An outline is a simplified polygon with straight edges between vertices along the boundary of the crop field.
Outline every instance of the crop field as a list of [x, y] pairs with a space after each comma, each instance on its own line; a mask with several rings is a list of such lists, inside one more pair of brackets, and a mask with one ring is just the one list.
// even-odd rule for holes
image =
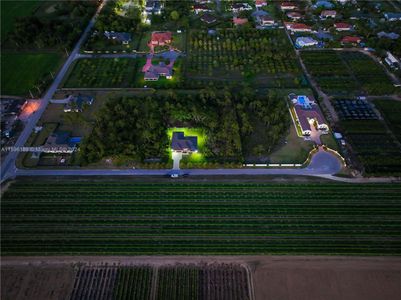
[[182, 183], [144, 184], [125, 182], [111, 182], [95, 181], [82, 183], [78, 181], [26, 181], [16, 181], [3, 196], [1, 210], [1, 249], [3, 255], [42, 255], [57, 254], [61, 255], [112, 254], [118, 255], [175, 254], [333, 254], [356, 255], [401, 255], [401, 185], [291, 184], [188, 184]]
[[204, 31], [191, 31], [190, 34], [188, 56], [186, 68], [187, 76], [194, 79], [225, 80], [230, 80], [255, 79], [256, 82], [267, 78], [264, 83], [272, 86], [289, 87], [299, 87], [302, 79], [301, 72], [295, 54], [290, 45], [288, 40], [283, 31], [279, 30], [260, 31], [258, 30], [238, 31], [230, 30], [219, 30], [215, 35], [211, 35]]
[[95, 58], [91, 59], [81, 59], [76, 62], [69, 74], [68, 77], [63, 85], [66, 88], [118, 88], [133, 87], [134, 85], [135, 74], [137, 66], [137, 61], [130, 58]]
[[341, 125], [351, 145], [354, 152], [364, 166], [366, 174], [371, 175], [389, 175], [396, 176], [401, 174], [401, 150], [399, 145], [393, 136], [389, 133], [387, 131], [383, 123], [378, 120], [352, 120], [347, 121], [343, 121]]
[[369, 57], [363, 53], [355, 52], [316, 51], [304, 51], [300, 53], [308, 70], [323, 90], [329, 94], [339, 95], [352, 93], [357, 94], [363, 92], [373, 95], [383, 95], [395, 93], [394, 87], [381, 66], [377, 64]]
[[40, 80], [51, 78], [50, 72], [55, 72], [60, 64], [63, 56], [58, 53], [1, 53], [1, 94], [5, 95], [28, 96], [30, 89], [32, 93], [38, 93], [36, 86], [41, 86]]
[[147, 266], [84, 266], [79, 269], [76, 275], [74, 286], [69, 300], [88, 299], [115, 299], [117, 300], [130, 299], [134, 300], [149, 299], [150, 297], [153, 269]]
[[400, 143], [401, 143], [401, 102], [394, 101], [380, 100], [376, 100], [378, 101], [374, 101], [375, 106], [379, 109], [389, 127], [397, 138]]
[[378, 118], [372, 107], [372, 106], [369, 102], [361, 100], [341, 99], [333, 100], [333, 104], [338, 115], [341, 120], [359, 120], [378, 119]]

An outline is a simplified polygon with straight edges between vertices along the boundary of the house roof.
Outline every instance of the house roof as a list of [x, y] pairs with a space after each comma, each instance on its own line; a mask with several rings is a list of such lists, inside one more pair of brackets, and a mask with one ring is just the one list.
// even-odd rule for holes
[[118, 32], [110, 31], [112, 32], [106, 31], [105, 30], [104, 35], [108, 38], [115, 39], [121, 42], [127, 42], [131, 41], [131, 34], [126, 32]]
[[285, 15], [287, 15], [287, 17], [292, 18], [300, 18], [302, 17], [301, 13], [297, 12], [289, 12]]
[[172, 138], [172, 142], [171, 146], [172, 150], [177, 151], [197, 151], [198, 144], [197, 143], [197, 137], [195, 136], [189, 136], [185, 137], [184, 132], [173, 132]]
[[313, 104], [310, 108], [306, 108], [300, 105], [295, 105], [294, 108], [298, 118], [301, 127], [303, 131], [308, 130], [310, 130], [310, 126], [309, 119], [316, 119], [319, 125], [320, 124], [326, 124], [326, 120], [325, 122], [322, 112], [317, 104]]
[[262, 22], [274, 22], [274, 20], [271, 16], [267, 15], [263, 15], [265, 16], [261, 16], [260, 19]]
[[154, 78], [154, 79], [159, 78], [160, 75], [167, 76], [171, 76], [172, 74], [172, 66], [171, 64], [167, 65], [163, 62], [161, 62], [157, 65], [151, 65], [149, 68], [145, 73], [145, 79], [149, 79]]
[[392, 32], [389, 33], [382, 31], [378, 33], [377, 32], [377, 36], [381, 38], [397, 39], [401, 36], [399, 34]]
[[210, 24], [211, 23], [215, 22], [216, 21], [216, 17], [212, 16], [214, 15], [208, 14], [204, 14], [201, 18], [202, 21]]
[[236, 25], [242, 25], [248, 22], [248, 19], [246, 18], [240, 18], [234, 17], [233, 19], [233, 23]]
[[346, 36], [342, 38], [341, 42], [344, 43], [359, 43], [361, 40], [361, 38], [356, 36]]
[[281, 7], [296, 7], [296, 4], [292, 2], [282, 2], [281, 5]]
[[352, 28], [352, 25], [351, 25], [347, 23], [339, 22], [341, 23], [335, 23], [334, 26], [336, 29], [348, 29]]
[[154, 31], [156, 32], [152, 32], [151, 39], [153, 41], [157, 41], [158, 43], [162, 42], [171, 41], [172, 37], [172, 33], [170, 32]]
[[285, 25], [287, 29], [292, 30], [311, 30], [311, 27], [305, 24], [299, 23], [284, 22]]
[[263, 6], [267, 5], [267, 1], [265, 0], [256, 0], [255, 5], [258, 6]]
[[198, 3], [200, 4], [194, 4], [193, 9], [196, 10], [209, 10], [208, 6], [204, 4]]
[[310, 37], [298, 37], [296, 40], [296, 44], [300, 46], [304, 46], [308, 45], [319, 44], [317, 43], [319, 42], [314, 39]]
[[336, 11], [334, 10], [323, 10], [321, 13], [322, 16], [331, 16], [336, 15]]

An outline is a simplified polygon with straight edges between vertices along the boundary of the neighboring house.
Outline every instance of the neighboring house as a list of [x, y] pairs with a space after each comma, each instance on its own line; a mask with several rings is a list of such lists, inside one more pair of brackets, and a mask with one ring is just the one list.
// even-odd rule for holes
[[346, 36], [342, 38], [341, 43], [344, 44], [359, 44], [361, 42], [361, 38], [357, 36]]
[[43, 147], [46, 150], [43, 152], [50, 153], [71, 153], [75, 151], [76, 147], [76, 145], [80, 142], [81, 138], [79, 137], [70, 137], [70, 133], [65, 131], [55, 131], [48, 137]]
[[267, 6], [267, 1], [265, 0], [257, 0], [255, 1], [255, 5], [258, 9], [259, 8], [266, 6]]
[[174, 62], [170, 62], [167, 66], [164, 62], [160, 62], [157, 66], [152, 64], [147, 67], [143, 69], [144, 75], [144, 80], [147, 81], [157, 81], [162, 75], [162, 77], [166, 77], [166, 79], [172, 79], [173, 71], [173, 66]]
[[195, 0], [196, 3], [205, 4], [211, 2], [211, 0]]
[[384, 13], [384, 17], [385, 17], [387, 21], [400, 21], [401, 19], [401, 13], [396, 13], [386, 12], [388, 13]]
[[115, 40], [122, 43], [123, 44], [129, 44], [130, 41], [131, 43], [131, 34], [126, 32], [122, 32], [106, 31], [105, 30], [104, 35], [107, 39], [110, 39]]
[[334, 26], [337, 31], [349, 31], [354, 27], [350, 24], [341, 22], [342, 23], [335, 23]]
[[316, 40], [310, 37], [298, 37], [296, 40], [296, 46], [299, 48], [309, 47], [318, 45], [319, 42]]
[[311, 126], [316, 126], [317, 130], [328, 131], [328, 126], [325, 120], [322, 112], [320, 108], [313, 98], [312, 96], [299, 95], [299, 96], [294, 95], [291, 99], [293, 106], [293, 111], [296, 117], [296, 121], [299, 125], [304, 136], [308, 136], [312, 133]]
[[280, 6], [281, 10], [285, 11], [288, 10], [293, 10], [297, 9], [297, 5], [295, 3], [291, 2], [282, 2]]
[[323, 10], [320, 15], [320, 18], [324, 20], [325, 19], [332, 18], [336, 18], [337, 12], [334, 10]]
[[291, 19], [295, 21], [299, 20], [303, 17], [301, 13], [297, 12], [287, 12], [286, 16]]
[[154, 31], [156, 32], [152, 32], [151, 39], [151, 44], [155, 46], [162, 46], [170, 44], [172, 41], [172, 33], [170, 32]]
[[386, 38], [394, 40], [398, 39], [401, 36], [398, 34], [393, 32], [387, 33], [383, 31], [382, 31], [378, 33], [377, 32], [377, 36], [380, 38]]
[[386, 56], [385, 61], [391, 68], [398, 69], [401, 67], [400, 60], [398, 59], [389, 52], [387, 52], [387, 58]]
[[267, 15], [265, 16], [263, 16], [259, 17], [259, 22], [261, 26], [271, 26], [275, 25], [275, 20], [271, 17]]
[[210, 12], [211, 10], [207, 5], [203, 4], [195, 4], [193, 7], [193, 9], [196, 15], [197, 14], [201, 13]]
[[251, 6], [247, 3], [233, 3], [231, 7], [231, 10], [235, 13], [237, 13], [243, 11], [252, 10], [252, 6]]
[[173, 151], [178, 152], [185, 154], [189, 154], [193, 152], [197, 152], [198, 150], [197, 136], [187, 136], [186, 138], [184, 132], [173, 132], [172, 138], [172, 142], [171, 147]]
[[343, 5], [344, 5], [350, 1], [351, 0], [336, 0], [337, 2]]
[[312, 7], [316, 9], [317, 8], [321, 8], [330, 9], [334, 8], [334, 4], [329, 1], [321, 0], [322, 1], [317, 1]]
[[201, 20], [202, 21], [206, 23], [209, 24], [216, 22], [217, 18], [210, 14], [205, 14], [200, 18]]
[[151, 14], [161, 14], [161, 10], [162, 8], [161, 4], [159, 0], [146, 0], [145, 9], [146, 13]]
[[310, 26], [300, 23], [284, 22], [286, 29], [292, 32], [311, 32], [312, 30]]
[[239, 25], [243, 25], [247, 23], [248, 23], [248, 19], [246, 18], [242, 18], [234, 17], [233, 20], [234, 25], [238, 26]]
[[79, 96], [74, 96], [69, 98], [69, 100], [64, 106], [64, 112], [82, 112], [83, 110], [84, 105], [88, 105], [88, 106], [93, 104], [94, 98], [91, 96], [81, 95], [77, 95]]

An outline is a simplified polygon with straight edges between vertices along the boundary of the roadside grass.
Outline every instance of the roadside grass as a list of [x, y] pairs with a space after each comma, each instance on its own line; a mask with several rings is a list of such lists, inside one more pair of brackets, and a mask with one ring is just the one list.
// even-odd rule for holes
[[30, 15], [33, 10], [37, 9], [41, 5], [42, 1], [36, 0], [31, 0], [27, 1], [23, 0], [15, 1], [10, 1], [4, 0], [0, 1], [1, 9], [1, 39], [2, 43], [7, 37], [7, 34], [13, 29], [15, 20], [18, 17], [24, 17]]
[[40, 80], [50, 78], [50, 72], [55, 73], [63, 60], [63, 56], [59, 53], [1, 53], [1, 94], [4, 95], [27, 96], [29, 94], [29, 90], [36, 91], [35, 85], [40, 84]]
[[304, 163], [307, 158], [309, 153], [313, 148], [313, 142], [309, 141], [305, 141], [302, 137], [298, 137], [296, 130], [293, 124], [291, 124], [289, 133], [286, 138], [284, 143], [277, 147], [277, 148], [269, 157], [269, 163], [281, 163], [300, 164]]
[[320, 136], [320, 139], [322, 143], [331, 149], [337, 151], [339, 151], [339, 147], [338, 144], [335, 139], [331, 131], [327, 134], [324, 134]]
[[79, 59], [71, 66], [61, 86], [65, 88], [126, 88], [134, 86], [134, 78], [137, 67], [137, 60], [129, 58], [93, 58], [91, 59]]

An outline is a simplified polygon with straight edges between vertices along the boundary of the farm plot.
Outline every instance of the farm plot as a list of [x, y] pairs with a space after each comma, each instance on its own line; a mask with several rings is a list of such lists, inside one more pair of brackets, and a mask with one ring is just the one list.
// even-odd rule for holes
[[396, 176], [401, 174], [401, 150], [396, 141], [381, 122], [377, 120], [357, 120], [353, 121], [344, 121], [340, 123], [355, 153], [365, 169], [365, 173], [369, 175], [391, 175]]
[[359, 52], [341, 52], [341, 56], [352, 71], [358, 82], [366, 93], [373, 95], [382, 95], [391, 94], [395, 92], [395, 88], [385, 72], [384, 71], [383, 67], [374, 62], [371, 58], [364, 54]]
[[376, 100], [378, 101], [374, 101], [375, 106], [379, 109], [389, 127], [397, 138], [400, 143], [401, 143], [401, 102], [394, 101], [380, 100]]
[[238, 265], [226, 264], [224, 265], [215, 264], [211, 265], [188, 265], [166, 266], [159, 268], [158, 272], [156, 300], [179, 300], [202, 299], [226, 299], [228, 297], [233, 300], [250, 299], [250, 288], [248, 283], [247, 272], [245, 268]]
[[186, 254], [302, 254], [363, 255], [401, 255], [401, 185], [295, 184], [236, 184], [132, 183], [128, 181], [108, 182], [101, 181], [83, 182], [73, 180], [69, 182], [24, 180], [13, 183], [3, 196], [1, 210], [1, 249], [3, 255], [76, 255], [99, 254], [127, 255]]
[[206, 31], [196, 31], [194, 30], [190, 32], [188, 55], [186, 69], [186, 75], [191, 80], [201, 80], [224, 81], [241, 80], [245, 79], [250, 80], [259, 85], [285, 87], [300, 87], [303, 79], [295, 54], [286, 37], [284, 31], [278, 30], [271, 30], [267, 31], [253, 30], [238, 31], [232, 30], [219, 30], [215, 35], [211, 35]]
[[135, 74], [137, 66], [136, 60], [129, 58], [95, 58], [91, 59], [79, 59], [74, 65], [63, 85], [64, 88], [122, 88], [133, 87], [134, 85]]
[[93, 267], [85, 266], [79, 269], [76, 276], [73, 290], [69, 299], [71, 300], [86, 299], [114, 299], [118, 300], [129, 299], [135, 300], [150, 299], [150, 295], [152, 280], [152, 276], [153, 268], [146, 266], [97, 266]]
[[367, 101], [359, 100], [342, 99], [334, 100], [334, 106], [340, 119], [345, 120], [361, 120], [376, 119], [378, 118], [371, 105]]
[[392, 94], [395, 90], [390, 80], [385, 73], [382, 67], [377, 64], [369, 57], [363, 53], [355, 52], [315, 51], [302, 51], [301, 56], [309, 72], [317, 82], [323, 91], [331, 95], [345, 95], [365, 93], [373, 95], [381, 95]]

